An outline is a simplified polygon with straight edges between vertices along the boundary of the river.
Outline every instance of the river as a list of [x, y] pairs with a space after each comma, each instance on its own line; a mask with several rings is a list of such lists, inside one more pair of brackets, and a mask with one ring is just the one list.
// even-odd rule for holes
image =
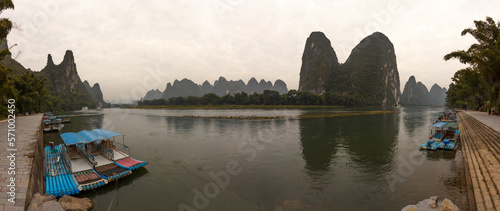
[[[401, 107], [390, 113], [348, 116], [309, 118], [296, 118], [303, 114], [328, 114], [361, 110], [344, 108], [332, 109], [239, 110], [158, 110], [136, 109], [107, 109], [65, 113], [72, 119], [61, 132], [73, 132], [103, 128], [125, 134], [125, 144], [130, 146], [132, 158], [147, 160], [148, 164], [131, 175], [102, 187], [77, 195], [97, 200], [96, 210], [296, 210], [398, 210], [409, 204], [414, 204], [433, 195], [449, 199], [459, 206], [463, 203], [465, 195], [458, 175], [462, 165], [461, 151], [439, 151], [433, 152], [419, 151], [418, 146], [424, 143], [429, 133], [428, 127], [443, 108], [413, 108]], [[191, 118], [186, 116], [241, 116], [286, 117], [277, 119], [237, 119]], [[58, 133], [44, 134], [44, 142], [63, 143]]]

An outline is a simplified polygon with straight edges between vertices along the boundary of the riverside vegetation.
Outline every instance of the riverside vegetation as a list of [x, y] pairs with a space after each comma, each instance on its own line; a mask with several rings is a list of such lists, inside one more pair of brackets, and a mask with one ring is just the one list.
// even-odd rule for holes
[[[59, 65], [55, 65], [49, 53], [47, 64], [41, 71], [34, 71], [26, 68], [13, 58], [6, 39], [13, 26], [12, 22], [6, 18], [1, 18], [0, 21], [0, 113], [0, 119], [5, 118], [8, 113], [7, 108], [8, 99], [14, 99], [16, 103], [16, 109], [15, 113], [19, 114], [44, 112], [49, 111], [62, 111], [77, 110], [85, 106], [92, 108], [109, 106], [109, 104], [104, 102], [100, 88], [97, 83], [92, 87], [87, 83], [82, 82], [77, 72], [72, 51], [67, 50], [63, 60]], [[14, 9], [14, 5], [11, 0], [7, 0], [0, 3], [0, 13], [5, 10], [10, 9]]]
[[444, 60], [457, 59], [462, 63], [470, 66], [459, 70], [454, 75], [447, 94], [447, 104], [449, 107], [472, 108], [476, 109], [481, 107], [486, 108], [495, 107], [500, 109], [500, 22], [496, 22], [490, 17], [486, 17], [485, 21], [479, 20], [474, 22], [475, 28], [468, 28], [463, 30], [461, 34], [463, 36], [468, 34], [473, 36], [477, 42], [473, 44], [466, 50], [460, 50], [454, 51], [444, 56]]
[[163, 99], [145, 100], [138, 103], [139, 107], [150, 108], [153, 106], [165, 107], [190, 106], [195, 106], [203, 108], [207, 106], [212, 106], [217, 107], [231, 105], [240, 105], [245, 107], [236, 107], [241, 108], [247, 107], [251, 108], [257, 105], [274, 106], [278, 105], [299, 106], [366, 106], [370, 105], [366, 99], [359, 97], [332, 91], [322, 95], [314, 94], [309, 92], [292, 90], [285, 94], [280, 95], [278, 91], [268, 90], [264, 90], [263, 94], [255, 93], [249, 95], [244, 92], [240, 92], [233, 95], [228, 94], [221, 97], [213, 93], [209, 93], [199, 97], [190, 96], [184, 97], [174, 97], [167, 99]]

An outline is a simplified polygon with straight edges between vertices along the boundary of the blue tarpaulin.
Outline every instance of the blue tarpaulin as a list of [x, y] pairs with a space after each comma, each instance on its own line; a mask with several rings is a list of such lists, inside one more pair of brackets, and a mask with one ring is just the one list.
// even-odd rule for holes
[[78, 132], [78, 136], [79, 135], [88, 141], [91, 142], [98, 140], [104, 140], [108, 138], [106, 137], [105, 137], [97, 133], [96, 133], [89, 131], [82, 131]]
[[436, 127], [441, 128], [448, 124], [447, 122], [440, 122], [436, 123], [430, 126], [431, 127]]
[[96, 129], [91, 131], [94, 132], [103, 136], [107, 138], [111, 138], [115, 136], [123, 136], [123, 134], [118, 133], [114, 132], [104, 129]]
[[66, 145], [72, 145], [81, 143], [86, 144], [84, 143], [89, 143], [88, 141], [76, 133], [72, 132], [67, 132], [69, 133], [65, 133], [61, 134], [61, 137]]

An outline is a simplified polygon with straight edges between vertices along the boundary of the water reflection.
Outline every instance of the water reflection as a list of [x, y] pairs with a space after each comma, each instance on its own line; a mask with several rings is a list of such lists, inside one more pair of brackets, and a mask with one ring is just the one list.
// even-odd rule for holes
[[[451, 160], [455, 160], [456, 156], [458, 150], [449, 151], [439, 150], [435, 150], [437, 151], [426, 151], [427, 157], [428, 160], [437, 161], [442, 160], [440, 159]], [[458, 145], [457, 148], [458, 149]]]
[[195, 125], [195, 119], [190, 118], [178, 117], [165, 117], [166, 127], [167, 125], [168, 132], [173, 133], [190, 133], [193, 129]]
[[374, 115], [355, 117], [345, 121], [353, 124], [345, 130], [350, 130], [344, 144], [349, 150], [350, 159], [361, 172], [364, 172], [367, 179], [377, 177], [390, 169], [394, 158], [395, 146], [398, 139], [399, 112], [395, 112], [388, 114]]
[[403, 107], [401, 108], [403, 119], [403, 123], [404, 121], [405, 128], [408, 134], [413, 134], [416, 128], [418, 128], [422, 126], [426, 126], [429, 122], [427, 121], [428, 117], [428, 115], [422, 115], [427, 113], [429, 109], [424, 107], [420, 108], [408, 107]]
[[396, 112], [390, 114], [342, 117], [311, 119], [304, 119], [300, 120], [300, 134], [302, 149], [302, 156], [306, 163], [305, 167], [309, 172], [328, 171], [336, 159], [338, 149], [346, 149], [348, 160], [353, 162], [354, 167], [358, 167], [362, 171], [367, 172], [373, 175], [386, 171], [394, 156], [394, 147], [398, 137], [399, 114]]
[[149, 171], [145, 168], [140, 168], [133, 171], [133, 174], [110, 183], [110, 184], [100, 187], [94, 191], [89, 191], [81, 192], [83, 193], [78, 196], [86, 197], [95, 196], [105, 195], [112, 192], [117, 191], [122, 188], [131, 185], [135, 182], [137, 182], [139, 178], [149, 173]]
[[320, 118], [318, 119], [303, 119], [299, 120], [301, 147], [302, 145], [302, 156], [306, 163], [305, 169], [309, 172], [328, 171], [335, 154], [336, 154], [338, 142], [343, 139], [342, 134], [342, 125], [338, 118]]

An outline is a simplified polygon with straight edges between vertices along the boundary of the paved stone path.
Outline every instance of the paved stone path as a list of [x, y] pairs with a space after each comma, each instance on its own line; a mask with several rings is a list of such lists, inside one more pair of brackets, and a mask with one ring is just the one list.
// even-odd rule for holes
[[[0, 211], [18, 211], [16, 210], [23, 211], [26, 203], [26, 196], [33, 159], [26, 156], [30, 153], [34, 153], [38, 131], [40, 127], [42, 117], [41, 113], [36, 115], [24, 116], [16, 116], [15, 121], [15, 146], [11, 148], [8, 144], [8, 129], [9, 123], [5, 120], [0, 123], [0, 202]], [[10, 198], [9, 187], [11, 177], [15, 178], [15, 203], [9, 202], [7, 198]], [[15, 175], [8, 175], [11, 162], [10, 163], [9, 153], [15, 153]], [[8, 149], [17, 149], [17, 151], [8, 151]]]
[[499, 193], [500, 185], [500, 134], [498, 131], [500, 128], [500, 116], [488, 116], [488, 113], [472, 112], [458, 112], [458, 118], [460, 126], [460, 136], [467, 174], [466, 173], [467, 180], [471, 182], [467, 185], [468, 191], [472, 191], [473, 196], [468, 199], [475, 201], [476, 207], [471, 207], [480, 211], [485, 210], [500, 210], [500, 197]]
[[466, 113], [483, 123], [488, 126], [500, 133], [500, 116], [492, 115], [488, 115], [488, 112], [470, 111], [466, 111]]

